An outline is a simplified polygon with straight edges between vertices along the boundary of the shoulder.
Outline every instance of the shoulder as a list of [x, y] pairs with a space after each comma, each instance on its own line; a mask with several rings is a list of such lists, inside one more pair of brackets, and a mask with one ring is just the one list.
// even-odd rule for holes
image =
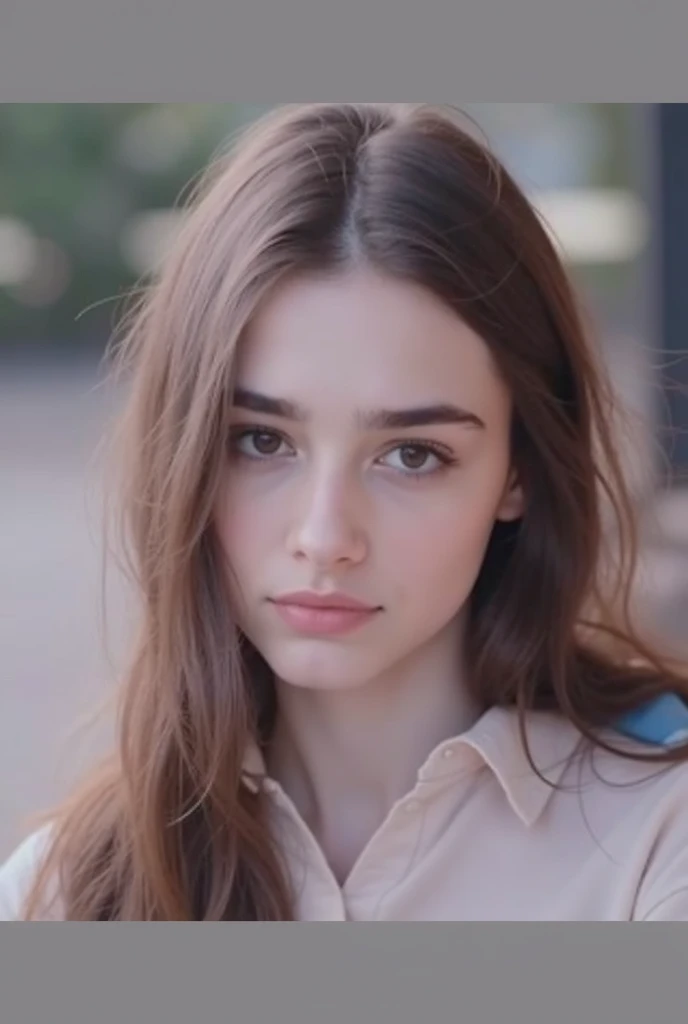
[[[633, 920], [665, 920], [688, 921], [688, 762], [653, 764], [616, 755], [597, 748], [576, 774], [577, 802], [588, 826], [617, 865], [622, 877], [634, 881]], [[628, 753], [648, 753], [648, 746], [627, 741], [618, 745]]]
[[52, 831], [52, 825], [47, 825], [28, 836], [14, 851], [0, 868], [0, 921], [17, 921], [22, 919], [22, 907], [39, 868], [49, 848]]
[[[581, 742], [557, 781], [561, 784], [560, 794], [549, 805], [549, 824], [576, 842], [586, 842], [584, 832], [616, 867], [616, 880], [632, 907], [632, 920], [665, 920], [688, 921], [688, 760], [650, 762], [642, 757], [660, 754], [662, 748], [685, 744], [688, 733], [688, 709], [680, 698], [667, 694], [621, 717], [614, 727], [598, 731], [602, 744]], [[565, 737], [567, 726], [561, 721], [560, 730]]]
[[688, 921], [688, 764], [682, 763], [673, 766], [664, 774], [645, 784], [643, 797], [639, 801], [633, 844], [645, 852], [646, 859], [638, 887], [634, 919], [648, 921], [658, 920]]
[[[684, 763], [672, 766], [663, 780], [657, 782], [656, 803], [647, 805], [648, 839], [648, 857], [647, 868], [639, 888], [635, 917], [639, 920], [663, 920], [688, 921], [688, 764]], [[642, 835], [642, 823], [638, 825]]]

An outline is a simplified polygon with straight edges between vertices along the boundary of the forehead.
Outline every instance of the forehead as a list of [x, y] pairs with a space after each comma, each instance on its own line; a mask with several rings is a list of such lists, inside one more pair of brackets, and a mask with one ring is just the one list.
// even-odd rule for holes
[[274, 292], [258, 312], [240, 345], [237, 371], [238, 385], [300, 402], [309, 408], [413, 404], [421, 400], [476, 402], [504, 401], [505, 390], [486, 344], [453, 311], [430, 292], [416, 284], [385, 277], [376, 272], [359, 270], [331, 277], [306, 277], [289, 281]]

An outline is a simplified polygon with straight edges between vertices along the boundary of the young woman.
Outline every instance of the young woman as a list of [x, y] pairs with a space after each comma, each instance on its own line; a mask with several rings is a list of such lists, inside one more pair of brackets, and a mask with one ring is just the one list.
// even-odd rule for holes
[[443, 111], [421, 106], [317, 104], [281, 109], [253, 128], [234, 152], [208, 172], [177, 244], [129, 326], [119, 358], [134, 374], [123, 426], [126, 478], [122, 494], [143, 608], [140, 636], [122, 693], [118, 749], [95, 777], [17, 850], [0, 875], [5, 917], [74, 920], [688, 920], [688, 756], [685, 670], [654, 653], [633, 631], [626, 611], [633, 565], [632, 514], [612, 436], [610, 400], [561, 264], [537, 216], [499, 161]]

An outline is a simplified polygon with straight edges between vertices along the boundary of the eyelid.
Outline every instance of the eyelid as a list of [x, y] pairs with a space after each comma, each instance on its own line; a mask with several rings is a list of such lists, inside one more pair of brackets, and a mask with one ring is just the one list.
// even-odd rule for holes
[[449, 446], [437, 441], [421, 438], [403, 438], [389, 443], [384, 450], [388, 452], [399, 448], [412, 447], [425, 448], [435, 453], [439, 457], [444, 456], [450, 459], [455, 459], [454, 452]]
[[262, 424], [246, 423], [238, 423], [231, 426], [229, 432], [231, 437], [243, 436], [247, 434], [273, 434], [286, 441], [286, 436], [282, 431], [275, 427]]

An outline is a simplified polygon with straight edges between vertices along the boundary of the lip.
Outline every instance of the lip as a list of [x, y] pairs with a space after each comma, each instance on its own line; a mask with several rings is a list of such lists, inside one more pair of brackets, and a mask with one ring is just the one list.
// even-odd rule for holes
[[347, 634], [361, 627], [379, 612], [380, 608], [364, 604], [356, 599], [340, 593], [319, 594], [304, 591], [282, 595], [271, 602], [282, 619], [290, 629], [301, 634], [313, 636], [335, 636]]
[[300, 591], [285, 594], [273, 599], [273, 603], [280, 605], [298, 606], [306, 608], [319, 609], [341, 610], [370, 613], [378, 609], [374, 606], [368, 605], [354, 598], [340, 592], [332, 592], [321, 594], [311, 591]]

